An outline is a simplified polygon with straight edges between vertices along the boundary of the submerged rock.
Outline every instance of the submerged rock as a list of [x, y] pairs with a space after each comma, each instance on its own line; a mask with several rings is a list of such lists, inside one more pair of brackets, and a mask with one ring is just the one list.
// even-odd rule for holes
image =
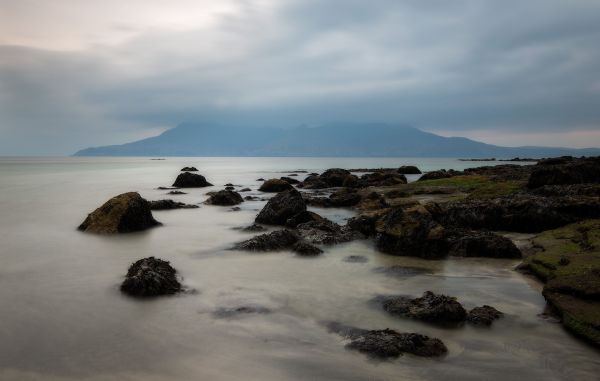
[[252, 225], [242, 228], [243, 231], [248, 232], [257, 232], [266, 230], [266, 228], [260, 225], [256, 224], [252, 224]]
[[432, 271], [426, 268], [409, 266], [394, 265], [387, 267], [379, 267], [374, 269], [373, 271], [387, 275], [387, 276], [403, 278], [408, 277], [430, 273]]
[[260, 186], [259, 191], [266, 192], [281, 192], [286, 190], [293, 189], [293, 186], [288, 182], [284, 180], [278, 179], [270, 179], [266, 181]]
[[467, 317], [467, 321], [473, 324], [478, 325], [483, 325], [490, 326], [494, 320], [499, 319], [504, 314], [493, 307], [486, 305], [480, 307], [476, 307], [469, 311]]
[[376, 301], [380, 302], [384, 310], [393, 315], [402, 316], [418, 320], [440, 323], [456, 323], [466, 321], [467, 313], [461, 304], [455, 298], [440, 294], [435, 294], [430, 291], [426, 291], [422, 297], [413, 299], [405, 296], [391, 296], [381, 297]]
[[243, 315], [256, 314], [267, 314], [271, 312], [271, 310], [265, 307], [252, 305], [243, 305], [245, 306], [231, 307], [223, 307], [216, 310], [213, 315], [218, 318], [232, 318], [239, 317]]
[[412, 166], [408, 165], [410, 166], [402, 166], [399, 168], [398, 168], [397, 172], [401, 174], [421, 174], [422, 172], [416, 166]]
[[197, 168], [192, 166], [193, 167], [183, 167], [181, 170], [181, 172], [197, 172], [198, 170]]
[[511, 240], [507, 238], [491, 232], [485, 231], [477, 231], [457, 229], [448, 234], [449, 248], [449, 255], [453, 256], [468, 257], [506, 258], [522, 258], [521, 252]]
[[181, 195], [186, 194], [188, 193], [180, 191], [174, 190], [169, 192], [166, 194], [175, 195]]
[[279, 230], [268, 233], [262, 234], [241, 242], [234, 245], [234, 249], [253, 251], [277, 251], [291, 248], [299, 239], [298, 235], [294, 232], [290, 230], [285, 229], [283, 230]]
[[175, 187], [182, 188], [203, 187], [212, 186], [212, 184], [208, 182], [205, 177], [201, 175], [188, 172], [184, 172], [179, 175], [173, 185]]
[[366, 263], [370, 260], [367, 257], [358, 255], [352, 255], [344, 257], [343, 261], [345, 262], [354, 263]]
[[161, 295], [174, 294], [182, 290], [182, 286], [177, 279], [176, 270], [166, 261], [152, 257], [148, 257], [137, 261], [130, 266], [127, 273], [126, 278], [121, 285], [121, 291], [132, 296], [141, 297], [148, 297]]
[[215, 205], [226, 206], [230, 206], [239, 204], [244, 201], [241, 195], [237, 192], [230, 190], [220, 190], [222, 191], [215, 192], [210, 195], [209, 199], [205, 201], [206, 204]]
[[139, 195], [137, 192], [129, 192], [113, 197], [89, 215], [77, 229], [87, 232], [108, 234], [133, 232], [147, 229], [161, 224], [153, 218], [150, 207], [150, 203]]
[[255, 221], [258, 223], [277, 225], [284, 225], [287, 221], [289, 219], [299, 213], [306, 211], [306, 204], [301, 195], [296, 189], [291, 189], [280, 193], [271, 198], [256, 217]]
[[424, 357], [436, 357], [441, 356], [447, 353], [447, 348], [441, 340], [415, 333], [400, 333], [390, 329], [376, 330], [368, 330], [345, 326], [338, 323], [330, 323], [328, 326], [330, 332], [334, 332], [351, 340], [345, 347], [352, 350], [357, 350], [368, 355], [368, 356], [381, 359], [396, 358], [406, 353]]
[[303, 242], [299, 241], [292, 246], [292, 250], [298, 254], [298, 255], [305, 256], [315, 256], [320, 254], [324, 252], [320, 248], [306, 242]]
[[163, 199], [165, 200], [160, 200], [150, 201], [150, 206], [151, 210], [163, 210], [180, 209], [184, 209], [199, 208], [199, 205], [187, 204], [167, 199]]

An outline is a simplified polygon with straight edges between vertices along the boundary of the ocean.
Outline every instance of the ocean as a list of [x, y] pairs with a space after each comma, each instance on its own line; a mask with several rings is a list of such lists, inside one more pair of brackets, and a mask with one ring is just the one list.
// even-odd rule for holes
[[[401, 158], [245, 158], [102, 158], [76, 157], [72, 158], [0, 158], [0, 380], [278, 380], [596, 380], [600, 371], [600, 353], [568, 334], [559, 323], [543, 314], [545, 306], [540, 283], [513, 270], [520, 261], [467, 258], [430, 261], [378, 253], [369, 240], [327, 247], [321, 257], [301, 258], [290, 252], [252, 253], [230, 250], [232, 244], [253, 236], [234, 228], [250, 225], [265, 201], [243, 202], [241, 210], [200, 204], [208, 197], [204, 194], [230, 183], [252, 188], [248, 195], [259, 195], [257, 178], [283, 177], [295, 169], [320, 172], [330, 167], [355, 168], [417, 166], [423, 170], [454, 169], [494, 164], [443, 159]], [[468, 308], [489, 303], [506, 314], [490, 328], [467, 326], [450, 329], [389, 316], [368, 303], [378, 294], [420, 295], [427, 290], [455, 296]], [[148, 200], [168, 199], [197, 204], [201, 208], [152, 212], [165, 225], [138, 233], [109, 236], [87, 234], [75, 230], [88, 214], [114, 195], [135, 190]], [[371, 329], [391, 328], [403, 332], [417, 332], [442, 339], [449, 349], [448, 355], [437, 360], [406, 355], [392, 361], [377, 361], [344, 348], [346, 341], [324, 325], [331, 321]], [[172, 262], [190, 291], [176, 296], [139, 300], [120, 294], [119, 287], [130, 263], [150, 255]], [[171, 185], [183, 166], [195, 166], [215, 187], [184, 190], [189, 194], [173, 196], [156, 187]], [[215, 310], [243, 305], [263, 306], [272, 312], [224, 318], [215, 315]], [[379, 273], [376, 269], [393, 265], [426, 267], [430, 273], [398, 278]], [[341, 224], [354, 213], [351, 209], [311, 209]], [[350, 263], [343, 259], [353, 254], [367, 257], [367, 263]]]

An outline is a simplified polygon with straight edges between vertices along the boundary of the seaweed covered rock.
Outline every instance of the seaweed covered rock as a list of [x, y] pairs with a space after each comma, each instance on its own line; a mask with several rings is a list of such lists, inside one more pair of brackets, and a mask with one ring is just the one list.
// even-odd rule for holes
[[166, 261], [152, 257], [148, 257], [137, 261], [130, 266], [127, 273], [126, 278], [121, 285], [120, 290], [129, 295], [139, 297], [147, 297], [163, 295], [174, 294], [182, 290], [182, 286], [177, 279], [176, 270]]
[[478, 325], [482, 325], [489, 326], [496, 320], [503, 316], [503, 313], [499, 311], [495, 308], [488, 305], [485, 305], [480, 307], [476, 307], [469, 311], [467, 315], [467, 321], [473, 324]]
[[448, 350], [442, 341], [438, 339], [415, 333], [400, 333], [390, 329], [376, 330], [368, 330], [346, 326], [338, 323], [328, 323], [328, 331], [336, 333], [350, 340], [350, 342], [345, 347], [352, 350], [356, 350], [371, 357], [381, 359], [396, 358], [400, 356], [404, 353], [409, 353], [417, 356], [428, 357], [438, 357], [446, 354]]
[[400, 174], [410, 174], [408, 175], [416, 174], [420, 174], [422, 173], [419, 169], [418, 167], [409, 165], [407, 166], [402, 166], [398, 168], [397, 172]]
[[234, 245], [234, 249], [252, 251], [275, 251], [288, 249], [292, 247], [295, 243], [299, 241], [299, 238], [297, 234], [291, 230], [283, 229], [259, 235]]
[[466, 321], [467, 313], [461, 304], [455, 298], [440, 294], [436, 294], [430, 291], [426, 291], [422, 297], [412, 299], [412, 298], [404, 296], [389, 296], [377, 298], [384, 310], [391, 314], [410, 318], [423, 321], [439, 323], [456, 323]]
[[306, 204], [300, 193], [295, 188], [279, 193], [270, 199], [257, 216], [254, 222], [275, 225], [283, 225], [291, 218], [299, 213], [306, 211]]
[[208, 182], [204, 176], [197, 174], [189, 172], [184, 172], [179, 174], [174, 183], [173, 187], [183, 188], [204, 187], [212, 186], [212, 184]]
[[199, 208], [199, 205], [187, 204], [182, 202], [174, 201], [170, 199], [164, 199], [160, 200], [150, 201], [150, 206], [151, 210], [161, 210], [182, 209], [186, 209]]
[[269, 179], [260, 186], [259, 191], [266, 192], [270, 192], [274, 193], [281, 192], [286, 190], [293, 189], [293, 186], [288, 182], [284, 180], [280, 179]]
[[119, 233], [124, 233], [144, 230], [161, 224], [153, 218], [151, 211], [151, 206], [149, 202], [143, 198], [136, 192], [129, 192], [113, 197], [89, 215], [77, 229], [87, 232], [108, 234]]
[[449, 250], [449, 255], [453, 256], [468, 257], [506, 258], [522, 258], [522, 253], [510, 239], [488, 231], [477, 231], [462, 229], [451, 229], [448, 234]]
[[377, 234], [375, 239], [376, 247], [381, 251], [388, 254], [403, 256], [415, 256], [427, 259], [434, 259], [441, 258], [447, 255], [448, 251], [445, 229], [438, 223], [434, 220], [432, 216], [426, 208], [422, 206], [417, 206], [406, 209], [399, 207], [392, 209], [382, 218], [377, 223], [376, 228]]
[[211, 193], [209, 199], [205, 201], [206, 204], [215, 205], [226, 206], [230, 206], [239, 204], [244, 201], [241, 195], [237, 192], [230, 190], [222, 190], [220, 191]]

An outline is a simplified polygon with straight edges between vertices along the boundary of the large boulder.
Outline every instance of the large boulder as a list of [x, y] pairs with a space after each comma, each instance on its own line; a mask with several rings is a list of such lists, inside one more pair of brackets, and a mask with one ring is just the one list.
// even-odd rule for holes
[[338, 168], [333, 168], [327, 170], [320, 175], [310, 175], [301, 184], [304, 189], [321, 189], [333, 187], [352, 187], [356, 185], [358, 178], [347, 170]]
[[404, 296], [391, 296], [378, 298], [384, 310], [391, 314], [410, 318], [423, 321], [439, 323], [456, 323], [465, 321], [467, 317], [467, 312], [463, 307], [455, 298], [440, 294], [436, 294], [430, 291], [426, 291], [422, 297], [412, 299], [412, 298]]
[[572, 184], [595, 183], [600, 183], [600, 157], [595, 157], [591, 158], [581, 158], [583, 159], [564, 158], [552, 161], [546, 160], [539, 163], [535, 167], [529, 178], [528, 185], [529, 188], [537, 188], [546, 185], [561, 185]]
[[160, 200], [150, 201], [150, 206], [151, 210], [163, 210], [182, 209], [186, 209], [199, 208], [199, 205], [187, 204], [182, 202], [174, 201], [170, 199], [164, 199]]
[[288, 249], [298, 242], [299, 238], [297, 234], [291, 230], [283, 229], [259, 235], [247, 240], [238, 243], [234, 245], [234, 249], [252, 251], [275, 251]]
[[279, 179], [287, 182], [291, 185], [295, 185], [300, 183], [300, 181], [296, 179], [294, 179], [290, 177], [284, 177], [286, 176], [282, 177]]
[[222, 190], [220, 191], [211, 193], [209, 199], [205, 201], [206, 204], [215, 205], [226, 206], [230, 206], [239, 204], [244, 201], [241, 195], [237, 192], [229, 190]]
[[212, 186], [212, 184], [208, 182], [204, 176], [197, 174], [189, 172], [184, 172], [179, 174], [174, 183], [173, 187], [183, 188], [204, 187]]
[[392, 209], [376, 223], [376, 230], [377, 234], [375, 239], [376, 247], [381, 251], [388, 254], [404, 256], [415, 256], [427, 259], [434, 259], [441, 258], [447, 255], [448, 251], [445, 229], [437, 222], [433, 218], [429, 211], [421, 205], [405, 209], [398, 207]]
[[299, 213], [306, 211], [306, 204], [301, 195], [296, 189], [291, 189], [286, 191], [279, 193], [270, 199], [257, 216], [255, 220], [258, 223], [277, 225], [284, 225], [287, 221], [289, 219]]
[[428, 357], [436, 357], [441, 356], [447, 353], [447, 348], [441, 340], [416, 333], [400, 333], [390, 329], [376, 330], [368, 330], [347, 326], [335, 322], [328, 324], [329, 331], [334, 332], [350, 340], [350, 342], [345, 347], [352, 350], [356, 350], [371, 357], [381, 359], [396, 358], [400, 356], [404, 353], [409, 353], [417, 356]]
[[89, 215], [77, 229], [87, 232], [110, 234], [117, 233], [124, 233], [144, 230], [161, 224], [153, 218], [151, 211], [151, 206], [149, 202], [143, 198], [136, 192], [129, 192], [113, 197]]
[[453, 256], [468, 257], [508, 258], [522, 258], [521, 252], [510, 239], [488, 231], [477, 231], [462, 229], [455, 229], [450, 231], [448, 235], [449, 247], [449, 255]]
[[399, 168], [398, 168], [397, 172], [401, 174], [420, 174], [422, 173], [417, 166], [402, 166]]
[[286, 190], [293, 189], [293, 186], [288, 182], [284, 180], [280, 179], [270, 179], [266, 181], [260, 186], [259, 191], [266, 192], [281, 192]]
[[166, 261], [152, 257], [148, 257], [137, 261], [130, 266], [127, 273], [126, 278], [121, 285], [121, 291], [132, 296], [141, 297], [149, 297], [153, 296], [173, 294], [182, 290], [182, 286], [177, 279], [176, 270]]

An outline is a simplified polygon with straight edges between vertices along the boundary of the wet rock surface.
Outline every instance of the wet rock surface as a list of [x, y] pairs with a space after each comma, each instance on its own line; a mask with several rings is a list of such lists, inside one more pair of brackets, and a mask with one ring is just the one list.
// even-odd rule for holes
[[301, 256], [316, 256], [323, 253], [323, 250], [318, 247], [306, 242], [303, 242], [299, 241], [301, 242], [297, 242], [292, 246], [292, 250], [296, 253]]
[[237, 192], [230, 190], [223, 190], [216, 192], [212, 192], [208, 200], [205, 201], [206, 204], [224, 206], [230, 206], [239, 204], [244, 201], [241, 195]]
[[404, 353], [409, 353], [417, 356], [428, 357], [437, 357], [446, 354], [448, 350], [441, 340], [415, 333], [400, 333], [390, 329], [376, 330], [368, 330], [347, 326], [337, 323], [328, 323], [327, 326], [330, 332], [336, 333], [350, 340], [346, 348], [358, 351], [374, 358], [383, 359], [396, 358], [400, 356]]
[[205, 187], [212, 186], [212, 184], [208, 182], [204, 176], [197, 174], [189, 172], [183, 172], [177, 177], [172, 187], [182, 188]]
[[266, 230], [266, 228], [261, 225], [255, 224], [251, 224], [253, 225], [250, 225], [241, 229], [242, 231], [249, 232], [258, 232]]
[[436, 294], [430, 291], [426, 291], [421, 298], [413, 298], [405, 296], [383, 296], [376, 298], [375, 302], [380, 303], [383, 309], [392, 315], [401, 316], [418, 320], [437, 323], [448, 324], [457, 323], [465, 321], [467, 313], [463, 307], [455, 298], [440, 294]]
[[302, 187], [306, 189], [322, 189], [336, 187], [350, 187], [355, 185], [358, 181], [358, 177], [351, 174], [351, 172], [347, 170], [339, 168], [333, 168], [327, 170], [320, 175], [310, 174], [301, 184]]
[[181, 291], [182, 287], [177, 278], [177, 271], [166, 261], [152, 257], [148, 257], [137, 261], [130, 266], [125, 279], [120, 287], [121, 291], [129, 295], [137, 297], [150, 297], [154, 296], [174, 294]]
[[468, 257], [506, 258], [522, 258], [521, 252], [510, 239], [488, 231], [477, 231], [462, 229], [456, 229], [449, 232], [448, 237], [449, 255], [453, 256]]
[[258, 191], [275, 193], [280, 192], [291, 189], [294, 187], [288, 182], [284, 180], [278, 179], [271, 179], [264, 181], [260, 187]]
[[322, 244], [329, 245], [352, 241], [352, 240], [364, 238], [361, 234], [354, 231], [348, 227], [339, 225], [327, 219], [323, 219], [322, 221], [312, 221], [300, 224], [297, 226], [298, 234], [306, 241], [315, 244]]
[[262, 234], [236, 244], [235, 244], [233, 248], [238, 250], [255, 251], [275, 251], [288, 249], [292, 247], [295, 243], [299, 241], [299, 237], [296, 232], [286, 229], [278, 230], [268, 233]]
[[302, 212], [306, 211], [306, 204], [300, 193], [295, 188], [279, 193], [270, 199], [257, 216], [255, 220], [258, 223], [277, 225], [284, 225], [287, 221], [289, 219]]
[[489, 326], [496, 320], [503, 316], [503, 313], [499, 311], [493, 307], [486, 305], [480, 307], [476, 307], [469, 311], [467, 317], [467, 321], [473, 324], [478, 325], [482, 325]]
[[160, 200], [150, 201], [150, 206], [151, 210], [161, 210], [182, 209], [190, 209], [199, 208], [199, 205], [188, 204], [171, 200], [169, 199]]
[[316, 213], [305, 210], [293, 216], [287, 220], [285, 224], [287, 227], [294, 228], [301, 224], [314, 221], [317, 222], [321, 222], [325, 220], [323, 217]]
[[161, 224], [153, 218], [149, 202], [143, 198], [136, 192], [129, 192], [114, 197], [109, 200], [100, 207], [88, 215], [78, 229], [85, 232], [99, 233], [103, 234], [126, 233], [144, 230]]
[[600, 157], [583, 158], [563, 157], [540, 161], [534, 168], [529, 179], [527, 186], [530, 188], [537, 188], [541, 186], [548, 185], [582, 184], [585, 183], [600, 183]]

